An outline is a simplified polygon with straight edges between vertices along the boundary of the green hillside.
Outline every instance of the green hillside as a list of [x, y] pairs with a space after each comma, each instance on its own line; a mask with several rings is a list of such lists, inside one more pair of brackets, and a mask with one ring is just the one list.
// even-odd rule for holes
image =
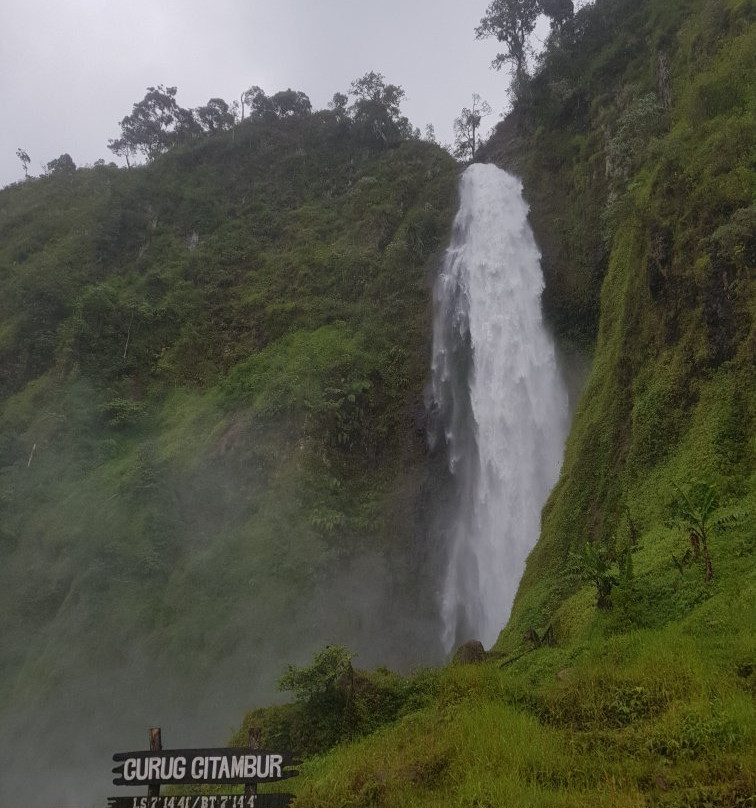
[[[276, 674], [288, 659], [305, 659], [325, 642], [372, 634], [363, 651], [398, 666], [440, 656], [432, 597], [424, 505], [436, 484], [425, 458], [423, 391], [430, 354], [430, 265], [447, 234], [456, 201], [457, 163], [441, 148], [418, 140], [373, 138], [343, 111], [253, 116], [227, 132], [198, 138], [129, 171], [106, 165], [54, 172], [0, 190], [0, 615], [0, 712], [6, 727], [33, 719], [37, 730], [3, 734], [3, 755], [28, 756], [31, 748], [89, 743], [70, 727], [84, 714], [100, 727], [103, 762], [98, 777], [107, 780], [110, 742], [137, 720], [142, 733], [150, 720], [187, 724], [187, 705], [222, 738], [250, 698], [270, 699]], [[354, 564], [364, 564], [365, 590], [348, 589]], [[414, 613], [414, 622], [397, 624], [397, 615]]]
[[[485, 663], [454, 665], [404, 681], [402, 688], [375, 674], [369, 684], [334, 677], [318, 692], [299, 693], [290, 718], [251, 712], [244, 726], [259, 725], [275, 739], [308, 713], [315, 717], [326, 692], [330, 711], [342, 693], [342, 737], [368, 731], [369, 737], [312, 759], [297, 782], [300, 808], [343, 806], [575, 806], [748, 806], [756, 796], [754, 593], [755, 468], [754, 301], [756, 34], [753, 3], [743, 0], [597, 0], [550, 40], [536, 73], [518, 91], [513, 110], [479, 155], [523, 175], [547, 276], [546, 308], [561, 335], [594, 348], [593, 366], [570, 434], [561, 478], [544, 510], [542, 537], [530, 557], [509, 622]], [[390, 724], [375, 732], [361, 720], [361, 708], [394, 695], [383, 711]]]

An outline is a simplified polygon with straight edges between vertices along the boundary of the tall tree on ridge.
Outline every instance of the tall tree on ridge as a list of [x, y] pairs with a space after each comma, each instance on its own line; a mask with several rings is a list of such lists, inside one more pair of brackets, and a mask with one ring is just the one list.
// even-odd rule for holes
[[383, 75], [372, 70], [351, 83], [349, 95], [355, 98], [349, 110], [357, 130], [362, 132], [364, 139], [381, 142], [384, 146], [395, 143], [412, 136], [412, 128], [407, 118], [401, 114], [400, 104], [406, 93], [400, 86], [386, 83]]
[[179, 107], [175, 99], [177, 88], [160, 85], [156, 87], [149, 87], [143, 100], [134, 104], [131, 115], [124, 117], [120, 123], [122, 138], [109, 141], [108, 148], [118, 155], [140, 151], [150, 160], [171, 147], [175, 141], [175, 128], [179, 115]]
[[28, 167], [30, 163], [30, 158], [27, 152], [23, 148], [19, 147], [16, 152], [16, 154], [20, 161], [21, 161], [24, 173], [25, 179], [28, 179]]
[[457, 158], [474, 160], [479, 140], [478, 132], [483, 118], [493, 113], [489, 104], [475, 92], [472, 97], [472, 108], [463, 107], [459, 117], [454, 120], [455, 143], [454, 154]]
[[492, 0], [476, 31], [476, 38], [481, 39], [494, 37], [505, 46], [506, 50], [496, 56], [491, 66], [498, 70], [508, 63], [514, 64], [515, 80], [520, 85], [527, 75], [527, 59], [531, 51], [528, 40], [535, 27], [536, 21], [541, 10], [539, 0]]

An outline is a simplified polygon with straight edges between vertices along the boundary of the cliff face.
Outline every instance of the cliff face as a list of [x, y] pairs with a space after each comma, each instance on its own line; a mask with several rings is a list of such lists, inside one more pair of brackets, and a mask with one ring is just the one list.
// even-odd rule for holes
[[[650, 565], [645, 583], [635, 580], [633, 625], [649, 624], [684, 615], [667, 603], [660, 614], [649, 603], [676, 589], [678, 570], [660, 562], [687, 548], [665, 531], [670, 505], [706, 485], [734, 510], [748, 510], [753, 490], [753, 269], [756, 252], [752, 145], [754, 138], [753, 7], [746, 3], [602, 2], [577, 14], [575, 39], [566, 33], [548, 48], [540, 71], [488, 147], [488, 155], [522, 170], [531, 201], [533, 223], [541, 239], [550, 291], [543, 302], [559, 332], [582, 339], [595, 332], [593, 368], [573, 426], [561, 480], [544, 513], [543, 534], [522, 584], [511, 630], [553, 617], [552, 610], [569, 591], [560, 574], [568, 554], [590, 542], [616, 558], [624, 544], [638, 545], [636, 561]], [[725, 556], [734, 549], [725, 539]]]

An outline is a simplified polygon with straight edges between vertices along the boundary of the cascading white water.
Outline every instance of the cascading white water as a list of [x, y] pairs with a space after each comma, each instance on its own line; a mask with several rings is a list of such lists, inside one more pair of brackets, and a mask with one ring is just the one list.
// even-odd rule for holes
[[441, 604], [446, 650], [474, 636], [490, 647], [507, 618], [527, 555], [539, 536], [541, 508], [559, 473], [568, 419], [567, 391], [557, 367], [554, 343], [543, 325], [540, 301], [543, 285], [539, 253], [527, 220], [527, 209], [518, 179], [491, 165], [475, 164], [466, 169], [461, 178], [459, 211], [455, 220], [452, 239], [435, 285], [432, 390], [439, 432], [443, 430], [457, 498], [454, 518], [447, 528], [448, 563]]

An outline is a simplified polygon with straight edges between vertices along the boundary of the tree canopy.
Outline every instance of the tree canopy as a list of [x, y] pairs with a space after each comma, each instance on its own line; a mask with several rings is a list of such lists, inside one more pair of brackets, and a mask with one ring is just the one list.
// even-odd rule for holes
[[144, 98], [133, 105], [132, 113], [120, 120], [121, 138], [109, 141], [109, 148], [117, 155], [140, 152], [150, 159], [167, 150], [175, 141], [174, 135], [178, 118], [178, 105], [175, 99], [177, 88], [159, 85], [155, 87], [148, 87]]
[[76, 164], [68, 153], [64, 153], [57, 158], [51, 161], [46, 164], [47, 171], [51, 174], [72, 174], [76, 169]]
[[388, 145], [413, 136], [413, 131], [409, 121], [401, 112], [400, 105], [406, 93], [400, 86], [386, 83], [383, 74], [371, 71], [351, 83], [349, 93], [354, 100], [348, 111], [358, 132], [367, 141], [373, 140]]
[[491, 65], [497, 70], [510, 63], [514, 68], [515, 80], [518, 85], [527, 75], [527, 62], [533, 51], [529, 40], [540, 14], [546, 15], [550, 20], [552, 33], [560, 34], [567, 23], [574, 15], [574, 7], [573, 0], [491, 0], [485, 15], [476, 29], [476, 37], [480, 39], [494, 37], [505, 46], [505, 50], [497, 55]]
[[507, 64], [513, 64], [516, 80], [522, 80], [527, 74], [527, 59], [531, 52], [529, 38], [541, 10], [539, 0], [492, 0], [480, 25], [476, 29], [476, 35], [478, 39], [494, 37], [505, 46], [505, 51], [497, 55], [491, 66], [498, 70]]
[[242, 104], [249, 107], [251, 118], [266, 119], [275, 119], [303, 117], [311, 113], [312, 107], [309, 97], [303, 92], [290, 89], [280, 91], [271, 96], [267, 95], [263, 89], [255, 84], [242, 94]]
[[233, 108], [224, 100], [220, 98], [211, 98], [205, 106], [197, 108], [196, 113], [197, 120], [204, 131], [211, 133], [227, 130], [232, 128], [236, 121], [236, 116]]
[[[312, 103], [304, 92], [288, 88], [269, 95], [255, 84], [241, 94], [240, 101], [230, 104], [220, 97], [211, 98], [205, 105], [192, 109], [184, 109], [176, 102], [177, 87], [158, 85], [148, 88], [144, 98], [133, 105], [132, 112], [120, 121], [121, 137], [109, 140], [108, 148], [130, 166], [133, 156], [140, 154], [150, 161], [175, 146], [195, 140], [200, 137], [230, 130], [243, 118], [261, 121], [300, 120], [312, 115]], [[406, 139], [420, 136], [401, 112], [400, 104], [404, 96], [404, 90], [396, 84], [387, 84], [382, 74], [372, 71], [352, 82], [349, 94], [335, 93], [329, 109], [318, 114], [336, 119], [341, 126], [352, 131], [363, 142], [379, 146], [392, 145]]]
[[144, 98], [133, 105], [132, 112], [120, 121], [121, 137], [109, 141], [108, 147], [114, 154], [125, 158], [128, 165], [130, 157], [138, 153], [151, 160], [176, 145], [193, 140], [205, 133], [211, 134], [231, 129], [237, 121], [237, 103], [230, 105], [222, 98], [211, 98], [206, 105], [193, 109], [186, 109], [179, 106], [176, 100], [177, 87], [159, 85], [155, 87], [148, 87]]

